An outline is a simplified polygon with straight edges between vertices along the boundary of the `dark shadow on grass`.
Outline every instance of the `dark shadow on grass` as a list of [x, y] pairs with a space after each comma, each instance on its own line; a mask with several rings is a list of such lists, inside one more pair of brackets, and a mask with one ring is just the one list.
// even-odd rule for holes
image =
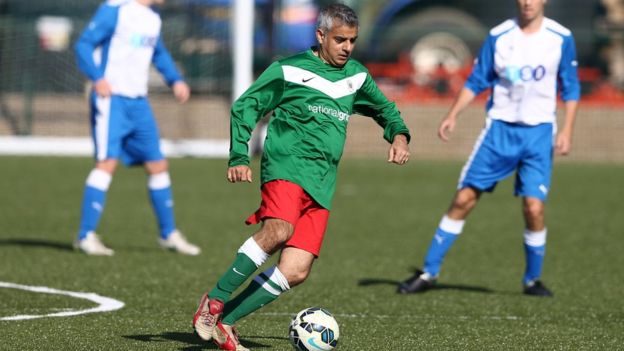
[[[492, 293], [495, 291], [488, 288], [477, 286], [468, 285], [460, 284], [439, 284], [434, 285], [430, 290], [458, 290], [471, 292], [488, 293]], [[402, 282], [394, 280], [386, 279], [365, 278], [358, 281], [358, 285], [363, 287], [377, 285], [388, 285], [397, 286]]]
[[[186, 332], [166, 332], [159, 334], [126, 335], [125, 334], [124, 338], [135, 340], [143, 342], [156, 343], [166, 341], [174, 341], [187, 344], [187, 345], [179, 349], [185, 351], [208, 350], [218, 350], [218, 347], [211, 341], [207, 342], [200, 339], [194, 333]], [[258, 336], [249, 336], [245, 338], [240, 338], [241, 344], [252, 349], [259, 349], [268, 348], [271, 346], [251, 341], [248, 339], [287, 339], [283, 338]]]
[[[63, 251], [75, 251], [71, 243], [50, 241], [41, 239], [0, 239], [0, 246], [17, 246], [37, 248], [48, 248]], [[115, 251], [126, 252], [165, 252], [167, 251], [155, 245], [153, 247], [141, 246], [134, 245], [136, 246], [128, 246], [114, 247]]]
[[18, 246], [27, 247], [44, 248], [48, 248], [55, 249], [63, 251], [73, 251], [73, 248], [71, 244], [63, 242], [56, 242], [47, 240], [37, 239], [2, 239], [0, 242], [0, 246]]
[[[484, 287], [471, 285], [457, 284], [442, 284], [438, 283], [429, 289], [432, 290], [457, 290], [470, 292], [485, 293], [493, 293], [496, 291]], [[363, 278], [358, 281], [359, 286], [386, 285], [391, 285], [397, 287], [403, 282], [389, 279]], [[420, 274], [423, 272], [417, 267], [412, 267], [409, 269], [412, 276], [416, 274]]]
[[[284, 337], [266, 336], [260, 336], [252, 335], [248, 335], [245, 337], [252, 339], [261, 339], [280, 340], [289, 340], [289, 338], [288, 337]], [[242, 338], [241, 340], [243, 340]]]

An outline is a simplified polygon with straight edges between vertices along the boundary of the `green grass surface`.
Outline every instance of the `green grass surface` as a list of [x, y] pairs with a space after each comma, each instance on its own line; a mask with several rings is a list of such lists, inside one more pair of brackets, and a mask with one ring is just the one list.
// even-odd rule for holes
[[[494, 194], [484, 196], [443, 265], [440, 288], [420, 295], [402, 296], [395, 294], [396, 283], [409, 275], [411, 267], [420, 265], [434, 230], [453, 193], [461, 163], [413, 161], [406, 167], [390, 166], [382, 160], [344, 160], [339, 174], [338, 187], [324, 248], [307, 282], [240, 322], [241, 341], [253, 350], [291, 350], [286, 334], [291, 314], [315, 304], [334, 312], [342, 330], [338, 350], [611, 350], [624, 349], [624, 242], [623, 165], [557, 164], [547, 214], [549, 232], [544, 281], [555, 292], [555, 298], [545, 299], [523, 296], [519, 289], [523, 269], [522, 222], [519, 200], [513, 197], [512, 181], [502, 182]], [[146, 195], [144, 175], [142, 169], [120, 169], [113, 182], [99, 231], [106, 243], [117, 251], [115, 257], [87, 257], [70, 249], [78, 224], [82, 185], [92, 164], [87, 158], [48, 158], [0, 157], [0, 281], [80, 292], [90, 292], [124, 301], [125, 307], [118, 311], [69, 317], [0, 322], [0, 350], [215, 350], [192, 335], [191, 321], [199, 296], [213, 285], [234, 256], [236, 250], [255, 228], [246, 227], [242, 220], [259, 205], [258, 173], [254, 184], [227, 184], [224, 160], [175, 159], [171, 161], [178, 226], [204, 250], [199, 257], [185, 257], [163, 251], [156, 245], [157, 229]], [[88, 300], [0, 288], [0, 318], [20, 314], [44, 314], [96, 306]]]

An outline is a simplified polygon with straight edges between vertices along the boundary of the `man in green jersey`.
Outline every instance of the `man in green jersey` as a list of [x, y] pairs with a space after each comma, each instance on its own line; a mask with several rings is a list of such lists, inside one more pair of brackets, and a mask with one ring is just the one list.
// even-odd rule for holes
[[[252, 172], [249, 167], [248, 144], [252, 130], [263, 116], [272, 111], [261, 163], [262, 201], [259, 210], [247, 219], [246, 224], [262, 223], [261, 228], [241, 246], [233, 263], [219, 280], [214, 288], [202, 297], [193, 321], [194, 330], [204, 340], [214, 340], [222, 350], [246, 350], [238, 341], [233, 326], [239, 319], [275, 300], [282, 293], [303, 282], [310, 272], [313, 263], [319, 254], [335, 189], [337, 168], [344, 146], [348, 121], [352, 114], [370, 116], [384, 129], [384, 137], [390, 144], [387, 161], [401, 165], [408, 161], [410, 135], [395, 105], [382, 94], [364, 66], [350, 58], [358, 35], [358, 19], [353, 9], [341, 4], [335, 4], [322, 9], [318, 18], [316, 34], [318, 46], [296, 55], [276, 61], [265, 70], [257, 80], [232, 106], [230, 155], [227, 179], [231, 182], [252, 182]], [[230, 299], [232, 292], [242, 285], [270, 256], [280, 250], [280, 258], [278, 264], [259, 274], [235, 299]]]

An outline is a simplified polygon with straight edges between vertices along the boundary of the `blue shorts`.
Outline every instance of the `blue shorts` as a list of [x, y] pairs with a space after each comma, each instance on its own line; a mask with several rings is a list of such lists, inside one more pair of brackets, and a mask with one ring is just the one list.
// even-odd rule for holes
[[487, 118], [486, 124], [475, 145], [473, 152], [463, 168], [458, 185], [458, 189], [469, 187], [482, 191], [492, 192], [498, 181], [505, 179], [516, 170], [515, 191], [515, 196], [532, 197], [545, 201], [550, 187], [553, 157], [553, 135], [554, 131], [552, 123], [545, 123], [534, 126], [506, 122]]
[[109, 97], [99, 97], [92, 93], [91, 100], [91, 121], [92, 135], [95, 147], [95, 160], [102, 161], [108, 159], [121, 159], [124, 164], [128, 165], [141, 164], [146, 162], [163, 160], [164, 156], [161, 151], [159, 131], [152, 111], [147, 98], [129, 98], [116, 95]]

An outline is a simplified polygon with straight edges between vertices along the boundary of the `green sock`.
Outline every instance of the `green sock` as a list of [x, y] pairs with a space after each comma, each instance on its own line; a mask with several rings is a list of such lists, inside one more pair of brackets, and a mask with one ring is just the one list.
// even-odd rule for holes
[[257, 267], [255, 263], [248, 256], [243, 253], [238, 253], [236, 259], [227, 271], [222, 276], [217, 283], [217, 285], [208, 293], [210, 299], [218, 299], [222, 301], [227, 302], [234, 291], [239, 287], [256, 271]]
[[[228, 325], [233, 325], [240, 319], [268, 304], [277, 299], [279, 295], [276, 295], [266, 290], [256, 281], [252, 281], [247, 288], [236, 297], [227, 303], [225, 305], [222, 322]], [[281, 291], [277, 285], [269, 281], [272, 286], [279, 291]]]

